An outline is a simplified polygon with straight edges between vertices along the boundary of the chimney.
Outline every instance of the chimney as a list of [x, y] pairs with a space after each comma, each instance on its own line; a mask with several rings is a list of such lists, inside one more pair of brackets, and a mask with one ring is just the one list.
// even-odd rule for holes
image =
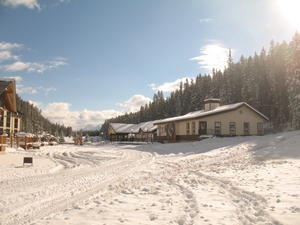
[[208, 98], [210, 99], [205, 99], [204, 102], [204, 111], [208, 111], [213, 110], [218, 107], [220, 106], [220, 99], [212, 98]]

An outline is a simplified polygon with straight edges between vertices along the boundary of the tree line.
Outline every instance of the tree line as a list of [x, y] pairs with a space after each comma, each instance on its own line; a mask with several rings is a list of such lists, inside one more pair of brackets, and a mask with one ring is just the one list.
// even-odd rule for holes
[[228, 65], [223, 71], [219, 70], [213, 70], [211, 74], [199, 74], [194, 80], [182, 82], [177, 90], [171, 92], [169, 96], [165, 98], [162, 91], [155, 93], [152, 102], [141, 107], [139, 111], [134, 113], [130, 113], [106, 120], [101, 129], [106, 135], [109, 122], [128, 123], [137, 123], [182, 115], [192, 111], [203, 109], [203, 101], [207, 98], [220, 98], [223, 105], [240, 102], [246, 102], [270, 118], [270, 124], [275, 131], [280, 131], [289, 127], [296, 129], [300, 129], [300, 34], [296, 33], [290, 42], [276, 43], [272, 40], [268, 51], [263, 48], [260, 52], [248, 57], [241, 56], [237, 62], [234, 63], [229, 49]]
[[38, 108], [32, 104], [26, 101], [22, 100], [20, 96], [17, 95], [16, 98], [17, 106], [17, 110], [21, 115], [21, 131], [28, 133], [39, 134], [43, 132], [45, 132], [51, 134], [55, 136], [71, 136], [72, 134], [72, 127], [66, 127], [66, 126], [55, 123], [50, 122], [49, 120], [42, 115], [42, 111]]

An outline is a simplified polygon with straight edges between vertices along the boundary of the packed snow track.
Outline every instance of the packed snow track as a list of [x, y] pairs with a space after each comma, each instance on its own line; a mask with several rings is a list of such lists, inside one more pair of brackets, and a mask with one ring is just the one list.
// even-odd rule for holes
[[[130, 145], [88, 145], [84, 146], [64, 145], [43, 148], [32, 152], [10, 152], [0, 156], [0, 186], [1, 190], [0, 205], [0, 225], [12, 224], [51, 225], [63, 224], [82, 225], [139, 224], [210, 225], [298, 225], [300, 220], [300, 131], [279, 134], [256, 137], [215, 138], [199, 142], [168, 144]], [[26, 155], [34, 156], [34, 167], [22, 167], [20, 159]]]

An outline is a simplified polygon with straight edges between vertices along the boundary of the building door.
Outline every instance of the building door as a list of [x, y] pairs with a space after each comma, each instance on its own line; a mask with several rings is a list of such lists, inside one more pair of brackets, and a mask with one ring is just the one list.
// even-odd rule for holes
[[199, 135], [206, 135], [207, 133], [207, 122], [205, 121], [200, 121], [199, 124]]
[[244, 135], [250, 135], [250, 126], [249, 122], [244, 122]]

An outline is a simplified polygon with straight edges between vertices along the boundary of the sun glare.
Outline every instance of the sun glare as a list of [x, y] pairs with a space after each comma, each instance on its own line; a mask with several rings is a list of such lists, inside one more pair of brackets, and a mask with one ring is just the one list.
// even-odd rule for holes
[[278, 2], [279, 7], [283, 15], [289, 23], [293, 28], [300, 29], [300, 0], [277, 0]]

